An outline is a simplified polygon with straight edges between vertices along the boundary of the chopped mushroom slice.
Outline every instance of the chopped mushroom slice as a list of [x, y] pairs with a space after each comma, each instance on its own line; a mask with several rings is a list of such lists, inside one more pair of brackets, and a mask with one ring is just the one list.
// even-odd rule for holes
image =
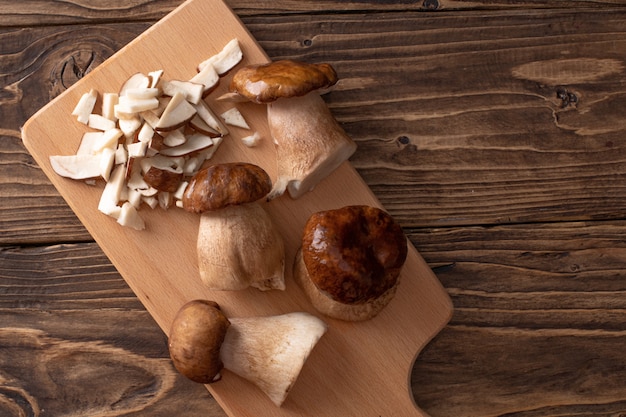
[[96, 178], [101, 175], [101, 171], [100, 164], [101, 156], [96, 154], [79, 154], [75, 155], [55, 155], [49, 157], [50, 162], [53, 169], [60, 176], [77, 180], [82, 179]]
[[198, 72], [202, 72], [207, 65], [212, 65], [219, 75], [223, 75], [229, 71], [241, 61], [243, 57], [243, 53], [240, 47], [239, 41], [235, 38], [230, 40], [223, 48], [220, 52], [201, 62], [198, 66]]
[[157, 124], [153, 127], [158, 131], [171, 131], [179, 128], [185, 125], [189, 121], [191, 120], [196, 113], [196, 111], [192, 104], [185, 99], [185, 93], [177, 91], [167, 105]]
[[268, 121], [271, 134], [276, 145], [277, 155], [278, 177], [267, 199], [279, 197], [287, 190], [292, 198], [298, 198], [313, 188], [353, 154], [356, 149], [356, 144], [345, 132], [334, 118], [319, 94], [321, 90], [333, 86], [337, 81], [337, 76], [333, 68], [328, 64], [308, 64], [287, 60], [261, 65], [244, 67], [235, 74], [230, 85], [230, 91], [255, 103], [268, 104]]
[[251, 129], [241, 113], [236, 107], [234, 107], [224, 112], [220, 115], [226, 124], [227, 124], [245, 129]]
[[312, 350], [327, 330], [326, 324], [321, 319], [304, 312], [296, 312], [274, 316], [227, 319], [216, 302], [204, 300], [194, 300], [185, 304], [178, 312], [171, 326], [168, 345], [171, 359], [179, 372], [194, 381], [202, 383], [211, 383], [221, 380], [221, 370], [226, 369], [253, 383], [263, 391], [276, 406], [281, 406], [299, 375]]
[[204, 85], [190, 81], [174, 80], [164, 81], [161, 84], [163, 94], [173, 97], [176, 93], [182, 93], [187, 101], [193, 104], [197, 104], [201, 100], [204, 89]]
[[215, 89], [219, 83], [220, 77], [215, 68], [212, 64], [206, 64], [197, 74], [190, 79], [191, 82], [198, 83], [203, 85], [203, 90], [202, 95], [205, 96], [207, 95]]
[[89, 120], [89, 116], [92, 112], [95, 105], [98, 97], [98, 93], [95, 89], [91, 89], [88, 93], [84, 93], [79, 100], [77, 104], [73, 110], [71, 114], [74, 116], [76, 116], [78, 121], [84, 124], [87, 124]]
[[253, 134], [246, 136], [241, 139], [243, 144], [248, 147], [254, 147], [258, 145], [261, 141], [261, 136], [259, 132], [256, 130]]

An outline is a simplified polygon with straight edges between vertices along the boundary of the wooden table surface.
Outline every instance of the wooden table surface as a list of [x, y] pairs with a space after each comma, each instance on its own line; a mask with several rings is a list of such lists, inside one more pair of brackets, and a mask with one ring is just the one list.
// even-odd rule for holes
[[[361, 80], [362, 85], [345, 84], [326, 99], [332, 111], [360, 147], [350, 161], [386, 208], [394, 216], [450, 294], [455, 309], [451, 322], [420, 354], [409, 378], [416, 401], [430, 416], [625, 416], [626, 410], [626, 1], [506, 1], [490, 0], [358, 1], [226, 0], [272, 59], [288, 58], [333, 64], [343, 80]], [[178, 376], [169, 361], [165, 336], [21, 144], [20, 127], [36, 111], [180, 4], [181, 0], [80, 0], [73, 2], [50, 0], [19, 2], [0, 0], [0, 416], [225, 416], [205, 388]]]

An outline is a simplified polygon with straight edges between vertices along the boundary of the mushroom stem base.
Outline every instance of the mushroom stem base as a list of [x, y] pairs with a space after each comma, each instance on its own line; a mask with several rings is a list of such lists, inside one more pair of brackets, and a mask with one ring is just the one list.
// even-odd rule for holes
[[299, 375], [306, 360], [317, 343], [327, 329], [326, 324], [318, 318], [305, 312], [295, 312], [276, 316], [244, 318], [230, 318], [230, 325], [221, 348], [220, 355], [225, 368], [251, 382], [262, 390], [277, 406], [281, 406]]
[[298, 250], [294, 264], [293, 274], [296, 281], [304, 291], [308, 299], [319, 312], [329, 317], [346, 321], [364, 321], [372, 318], [379, 314], [388, 303], [392, 300], [395, 295], [399, 281], [380, 296], [372, 300], [358, 304], [348, 304], [339, 302], [334, 300], [318, 288], [310, 278], [300, 250]]
[[200, 221], [197, 243], [198, 263], [200, 275], [203, 283], [212, 290], [240, 290], [252, 287], [262, 290], [285, 290], [284, 276], [285, 260], [284, 242], [264, 208], [259, 203], [249, 203], [244, 205], [231, 206], [216, 210], [202, 213]]
[[276, 146], [277, 155], [278, 175], [268, 199], [274, 198], [288, 191], [290, 197], [297, 199], [315, 187], [318, 183], [329, 175], [356, 151], [357, 145], [345, 132], [333, 116], [326, 104], [316, 91], [304, 96], [280, 99], [268, 105], [268, 120], [270, 131]]

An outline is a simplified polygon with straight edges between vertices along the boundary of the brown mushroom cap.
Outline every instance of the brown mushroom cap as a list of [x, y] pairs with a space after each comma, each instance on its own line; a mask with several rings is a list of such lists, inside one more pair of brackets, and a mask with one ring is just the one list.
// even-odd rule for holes
[[335, 301], [347, 304], [363, 304], [381, 296], [396, 285], [400, 271], [406, 259], [407, 253], [407, 245], [406, 238], [401, 228], [389, 214], [378, 208], [360, 205], [345, 207], [313, 214], [306, 223], [303, 236], [302, 259], [311, 280], [319, 290]]
[[196, 382], [203, 383], [211, 383], [218, 379], [223, 365], [220, 359], [220, 350], [230, 324], [226, 316], [222, 313], [218, 304], [212, 301], [202, 300], [193, 300], [182, 306], [172, 322], [168, 344], [171, 359], [177, 370], [186, 377]]
[[289, 60], [282, 60], [260, 65], [253, 65], [241, 68], [232, 78], [229, 91], [235, 92], [251, 101], [262, 104], [272, 102], [278, 99], [305, 95], [312, 91], [330, 87], [336, 83], [338, 79], [335, 71], [331, 65], [326, 63], [312, 64]]
[[268, 174], [259, 166], [249, 163], [238, 162], [213, 165], [201, 170], [192, 177], [183, 195], [183, 208], [189, 212], [200, 213], [211, 210], [215, 210], [229, 206], [238, 205], [254, 202], [266, 196], [272, 188], [271, 180]]

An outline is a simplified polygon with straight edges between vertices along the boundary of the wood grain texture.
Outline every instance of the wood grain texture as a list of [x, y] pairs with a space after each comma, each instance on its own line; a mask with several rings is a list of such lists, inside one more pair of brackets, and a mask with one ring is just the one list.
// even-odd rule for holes
[[72, 415], [113, 416], [125, 415], [132, 416], [226, 416], [203, 386], [194, 383], [179, 375], [169, 361], [166, 337], [95, 243], [86, 243], [26, 248], [3, 247], [0, 251], [0, 374], [0, 416]]
[[[376, 195], [406, 229], [411, 240], [447, 288], [456, 308], [451, 324], [422, 352], [413, 371], [412, 386], [418, 403], [433, 416], [489, 416], [620, 415], [626, 413], [623, 352], [624, 211], [622, 118], [624, 47], [624, 1], [538, 1], [334, 2], [231, 0], [231, 4], [270, 56], [331, 61], [350, 82], [325, 99], [360, 146], [352, 161]], [[46, 357], [46, 347], [69, 343], [104, 344], [109, 364], [65, 361], [78, 369], [98, 375], [118, 363], [118, 382], [130, 368], [136, 385], [151, 389], [128, 389], [124, 404], [151, 404], [134, 415], [225, 415], [205, 390], [179, 379], [167, 395], [153, 373], [138, 369], [166, 361], [161, 332], [20, 143], [19, 128], [31, 114], [180, 3], [176, 1], [106, 2], [0, 2], [0, 317], [4, 348], [11, 334], [11, 364], [0, 364], [0, 410], [2, 415], [39, 415], [31, 410], [52, 407], [67, 415], [84, 407], [53, 381], [45, 382], [20, 357]], [[120, 397], [108, 384], [110, 409], [107, 414], [95, 397], [89, 397], [94, 415], [121, 415], [114, 407]], [[28, 348], [15, 347], [17, 334]], [[129, 368], [129, 357], [144, 365]], [[87, 348], [72, 350], [78, 358]]]
[[[539, 9], [596, 8], [600, 6], [613, 6], [623, 3], [618, 0], [555, 0], [548, 2], [541, 0], [512, 1], [502, 0], [427, 0], [415, 1], [399, 0], [387, 1], [371, 0], [349, 1], [321, 0], [314, 2], [303, 0], [288, 0], [277, 2], [246, 0], [228, 0], [228, 5], [240, 16], [256, 16], [264, 14], [310, 14], [348, 12], [364, 11], [369, 12], [412, 11], [428, 12], [441, 11], [518, 9], [516, 10]], [[13, 26], [21, 26], [80, 23], [90, 22], [99, 23], [123, 20], [145, 20], [152, 21], [160, 19], [180, 4], [181, 0], [136, 0], [131, 2], [122, 0], [103, 0], [95, 4], [89, 0], [74, 1], [70, 3], [58, 0], [40, 0], [24, 2], [14, 2], [10, 0], [0, 0], [0, 28], [4, 22]]]
[[[453, 299], [455, 313], [449, 325], [422, 353], [414, 369], [412, 384], [416, 399], [433, 417], [444, 416], [508, 415], [527, 416], [623, 415], [626, 396], [623, 385], [626, 362], [623, 351], [626, 340], [626, 280], [624, 235], [626, 222], [610, 222], [545, 224], [424, 230], [411, 235], [423, 255], [434, 266]], [[489, 393], [476, 402], [476, 392]]]

